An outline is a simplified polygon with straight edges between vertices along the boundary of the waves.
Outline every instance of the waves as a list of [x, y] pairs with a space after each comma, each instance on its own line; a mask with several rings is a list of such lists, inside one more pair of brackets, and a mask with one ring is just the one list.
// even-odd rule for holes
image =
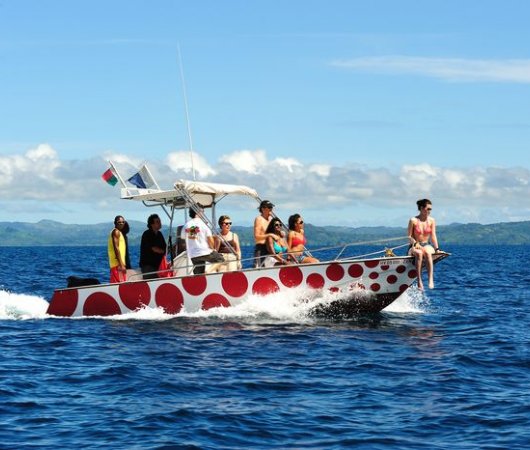
[[43, 319], [47, 317], [46, 312], [49, 303], [42, 297], [32, 295], [11, 293], [4, 290], [0, 290], [0, 320], [18, 320], [39, 319]]

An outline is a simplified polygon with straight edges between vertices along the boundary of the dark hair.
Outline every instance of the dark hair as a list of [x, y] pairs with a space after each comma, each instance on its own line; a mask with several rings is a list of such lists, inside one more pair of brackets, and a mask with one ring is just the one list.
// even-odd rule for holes
[[151, 214], [148, 218], [147, 223], [147, 227], [150, 228], [156, 220], [160, 220], [158, 214]]
[[268, 208], [273, 209], [275, 205], [271, 202], [268, 200], [262, 200], [258, 208], [258, 209], [261, 213], [263, 208]]
[[427, 205], [432, 204], [430, 200], [426, 198], [425, 199], [421, 199], [416, 202], [417, 204], [418, 210], [422, 210], [421, 209], [426, 207]]
[[296, 223], [301, 217], [301, 215], [297, 213], [292, 215], [291, 215], [288, 220], [289, 230], [293, 230], [294, 231]]
[[283, 225], [280, 219], [276, 217], [270, 221], [266, 231], [267, 234], [276, 232], [275, 231], [275, 224], [277, 223], [281, 223], [279, 224]]
[[[197, 213], [194, 209], [190, 207], [189, 210], [189, 217], [193, 219], [194, 218], [196, 217]], [[200, 209], [204, 209], [203, 205], [202, 205], [198, 203], [197, 206]]]
[[227, 215], [223, 215], [219, 217], [218, 223], [219, 227], [222, 227], [222, 223], [227, 219], [230, 220], [230, 217]]
[[123, 219], [124, 219], [124, 217], [120, 215], [117, 215], [116, 217], [115, 215], [114, 224], [116, 227], [117, 223], [120, 218]]
[[130, 230], [130, 227], [127, 221], [124, 221], [124, 225], [121, 231], [124, 235], [128, 234]]

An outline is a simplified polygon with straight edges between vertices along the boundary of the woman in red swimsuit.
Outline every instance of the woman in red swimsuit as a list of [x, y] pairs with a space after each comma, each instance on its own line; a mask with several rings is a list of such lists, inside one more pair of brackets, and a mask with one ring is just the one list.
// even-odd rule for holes
[[290, 216], [288, 221], [289, 227], [288, 241], [289, 253], [295, 258], [298, 263], [314, 263], [319, 262], [319, 260], [305, 253], [305, 249], [306, 239], [304, 233], [304, 222], [302, 218], [298, 213]]
[[409, 252], [410, 255], [415, 256], [416, 260], [416, 268], [418, 276], [418, 288], [423, 290], [423, 283], [421, 273], [424, 258], [425, 259], [428, 276], [428, 285], [430, 289], [434, 288], [433, 264], [432, 255], [439, 251], [438, 241], [436, 234], [436, 224], [434, 219], [430, 215], [432, 208], [432, 202], [428, 199], [422, 199], [417, 201], [417, 207], [420, 212], [417, 216], [410, 218], [408, 226], [408, 236], [411, 246]]

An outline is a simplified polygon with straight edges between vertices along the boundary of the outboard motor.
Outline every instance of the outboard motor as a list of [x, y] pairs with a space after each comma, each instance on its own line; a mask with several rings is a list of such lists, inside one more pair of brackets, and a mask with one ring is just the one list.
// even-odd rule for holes
[[70, 276], [68, 277], [67, 278], [67, 287], [69, 288], [74, 287], [78, 287], [95, 285], [99, 285], [100, 283], [99, 279], [93, 278], [84, 278], [76, 276]]

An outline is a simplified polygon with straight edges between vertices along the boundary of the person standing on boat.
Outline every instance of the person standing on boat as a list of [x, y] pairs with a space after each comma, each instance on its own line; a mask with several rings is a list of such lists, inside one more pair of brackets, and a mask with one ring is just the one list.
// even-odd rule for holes
[[428, 199], [421, 199], [416, 202], [419, 212], [417, 216], [410, 218], [408, 226], [408, 236], [411, 246], [409, 250], [409, 254], [415, 257], [418, 280], [418, 288], [423, 290], [422, 274], [421, 274], [423, 262], [425, 259], [428, 276], [428, 285], [430, 289], [434, 288], [433, 262], [432, 255], [440, 250], [436, 233], [436, 226], [435, 219], [430, 216], [432, 208], [432, 202]]
[[121, 231], [123, 235], [125, 242], [126, 247], [125, 248], [125, 261], [126, 269], [132, 269], [130, 258], [128, 239], [128, 234], [130, 230], [130, 227], [127, 221], [125, 219], [123, 228]]
[[215, 249], [223, 256], [225, 263], [219, 265], [218, 271], [222, 272], [239, 270], [242, 268], [241, 261], [241, 252], [238, 235], [231, 230], [232, 222], [229, 216], [223, 215], [219, 218], [218, 222], [220, 229], [220, 234], [224, 240], [231, 246], [229, 248], [219, 236], [214, 236], [214, 241]]
[[275, 205], [267, 200], [263, 200], [260, 204], [259, 208], [260, 214], [255, 218], [254, 225], [254, 236], [255, 240], [254, 257], [254, 267], [259, 267], [262, 265], [265, 258], [269, 253], [267, 248], [266, 241], [269, 236], [272, 239], [277, 240], [278, 236], [274, 234], [268, 234], [266, 231], [273, 217], [272, 211]]
[[164, 237], [160, 230], [162, 227], [160, 218], [157, 214], [153, 214], [148, 217], [147, 224], [148, 229], [142, 234], [140, 252], [140, 259], [139, 263], [144, 279], [154, 279], [159, 277], [157, 272], [166, 253], [166, 242]]
[[201, 274], [205, 273], [205, 265], [207, 262], [212, 263], [224, 262], [224, 257], [214, 250], [214, 239], [210, 229], [200, 217], [205, 213], [199, 204], [199, 214], [190, 207], [189, 212], [190, 219], [184, 226], [181, 233], [181, 237], [185, 239], [187, 254], [194, 266], [193, 271], [194, 274]]
[[110, 270], [110, 283], [117, 283], [126, 281], [126, 243], [123, 231], [125, 220], [123, 216], [117, 215], [114, 220], [114, 227], [109, 235], [108, 242], [108, 254]]

